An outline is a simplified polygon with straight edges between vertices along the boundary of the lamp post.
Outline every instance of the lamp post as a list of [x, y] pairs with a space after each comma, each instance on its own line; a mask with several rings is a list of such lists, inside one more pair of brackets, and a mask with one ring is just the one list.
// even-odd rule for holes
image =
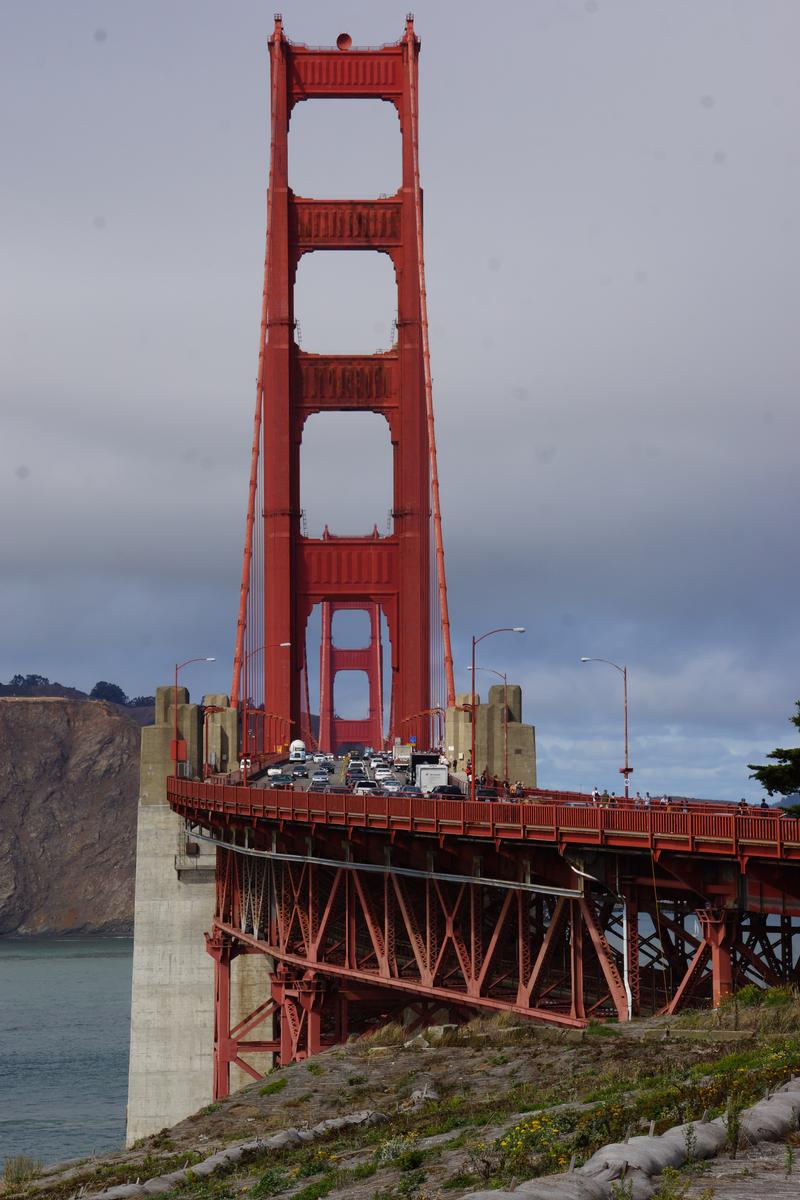
[[476, 665], [475, 661], [476, 647], [479, 643], [489, 637], [502, 632], [525, 633], [525, 627], [501, 627], [487, 632], [477, 637], [472, 636], [472, 658], [471, 662], [472, 676], [471, 719], [471, 763], [470, 796], [471, 801], [475, 802], [476, 754], [476, 713], [477, 705], [476, 698], [475, 679]]
[[582, 656], [580, 661], [584, 663], [591, 662], [600, 662], [611, 666], [619, 672], [623, 678], [624, 722], [624, 767], [619, 769], [624, 777], [624, 797], [629, 799], [629, 776], [633, 770], [629, 765], [628, 715], [627, 665], [621, 666], [608, 659]]
[[174, 682], [174, 701], [173, 705], [174, 713], [174, 735], [173, 746], [174, 776], [177, 777], [178, 773], [179, 747], [178, 714], [178, 686], [179, 672], [185, 667], [193, 663], [200, 662], [215, 662], [215, 657], [195, 657], [180, 663], [175, 663]]
[[496, 675], [503, 681], [504, 689], [504, 781], [508, 782], [508, 691], [507, 674], [496, 670], [492, 668], [477, 666], [475, 670], [482, 670]]
[[[243, 784], [247, 784], [249, 740], [249, 719], [248, 710], [249, 688], [249, 673], [248, 666], [250, 658], [262, 651], [276, 646], [263, 644], [244, 654], [243, 662], [244, 678], [242, 723], [243, 727], [243, 739], [242, 760], [244, 765], [241, 773]], [[276, 644], [278, 648], [291, 648], [291, 641]]]

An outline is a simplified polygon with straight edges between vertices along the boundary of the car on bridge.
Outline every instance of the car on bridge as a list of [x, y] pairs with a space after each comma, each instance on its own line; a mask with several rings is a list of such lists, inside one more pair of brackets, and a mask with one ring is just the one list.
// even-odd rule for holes
[[463, 795], [460, 788], [456, 785], [450, 784], [441, 784], [435, 786], [429, 794], [433, 797], [450, 797], [462, 799]]
[[292, 788], [294, 781], [291, 776], [283, 772], [278, 772], [280, 773], [272, 775], [269, 782], [271, 788]]
[[297, 765], [291, 769], [291, 776], [296, 779], [304, 778], [308, 778], [308, 771], [306, 767], [301, 765]]

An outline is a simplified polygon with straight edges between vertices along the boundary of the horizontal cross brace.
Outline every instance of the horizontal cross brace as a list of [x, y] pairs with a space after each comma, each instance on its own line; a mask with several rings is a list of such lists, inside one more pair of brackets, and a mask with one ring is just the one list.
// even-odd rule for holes
[[243, 855], [301, 864], [306, 863], [333, 868], [385, 875], [393, 874], [418, 879], [429, 879], [462, 884], [476, 884], [505, 890], [522, 891], [569, 898], [578, 898], [584, 894], [580, 889], [569, 889], [523, 882], [502, 880], [484, 877], [405, 868], [393, 865], [383, 865], [325, 858], [308, 855], [298, 855], [273, 851], [264, 851], [229, 843], [198, 831], [192, 826], [192, 835], [220, 847]]

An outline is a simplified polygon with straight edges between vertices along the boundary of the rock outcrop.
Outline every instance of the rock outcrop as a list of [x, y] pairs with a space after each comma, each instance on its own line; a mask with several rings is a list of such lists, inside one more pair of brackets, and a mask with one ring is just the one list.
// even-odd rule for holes
[[127, 934], [132, 930], [134, 866], [140, 727], [117, 706], [98, 701], [63, 698], [4, 698], [0, 698], [0, 935]]

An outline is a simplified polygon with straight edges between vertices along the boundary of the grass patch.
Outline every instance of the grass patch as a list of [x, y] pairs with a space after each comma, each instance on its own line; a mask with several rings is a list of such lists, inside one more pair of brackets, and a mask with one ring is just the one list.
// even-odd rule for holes
[[585, 1031], [587, 1035], [591, 1035], [605, 1037], [618, 1037], [622, 1036], [621, 1032], [618, 1026], [610, 1023], [602, 1022], [592, 1019], [589, 1023]]
[[307, 1061], [306, 1068], [309, 1073], [315, 1076], [319, 1076], [325, 1073], [323, 1068], [320, 1064], [313, 1061]]
[[10, 1184], [16, 1184], [25, 1182], [34, 1178], [42, 1169], [42, 1161], [34, 1159], [24, 1154], [20, 1154], [5, 1158], [3, 1176], [5, 1183]]
[[268, 1096], [277, 1094], [284, 1090], [288, 1083], [288, 1079], [284, 1076], [269, 1082], [259, 1089], [259, 1096]]
[[410, 1037], [404, 1027], [395, 1022], [391, 1022], [359, 1038], [358, 1047], [365, 1051], [374, 1046], [386, 1047], [402, 1045]]

